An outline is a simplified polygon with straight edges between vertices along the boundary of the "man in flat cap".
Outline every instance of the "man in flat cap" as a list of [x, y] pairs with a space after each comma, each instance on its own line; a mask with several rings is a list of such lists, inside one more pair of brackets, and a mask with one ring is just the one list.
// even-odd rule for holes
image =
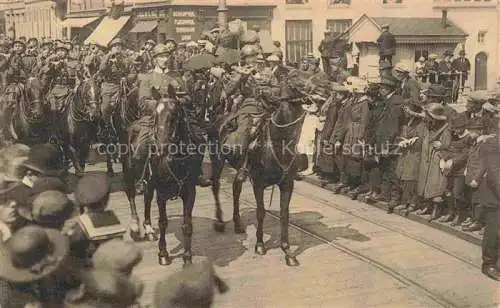
[[389, 25], [385, 24], [381, 26], [382, 32], [377, 40], [377, 44], [379, 49], [379, 53], [380, 57], [379, 62], [386, 60], [392, 65], [392, 58], [395, 54], [396, 46], [396, 41], [394, 36], [389, 30]]

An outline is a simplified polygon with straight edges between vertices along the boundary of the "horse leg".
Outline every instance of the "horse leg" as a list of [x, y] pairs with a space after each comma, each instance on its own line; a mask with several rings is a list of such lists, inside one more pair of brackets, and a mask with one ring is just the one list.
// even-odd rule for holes
[[70, 150], [65, 152], [69, 152], [71, 160], [73, 164], [75, 171], [75, 175], [78, 176], [82, 176], [83, 174], [84, 173], [80, 163], [81, 152], [79, 146], [68, 145], [67, 149]]
[[144, 230], [145, 237], [146, 237], [148, 241], [156, 241], [157, 239], [156, 233], [152, 226], [151, 219], [151, 205], [154, 194], [154, 188], [150, 180], [145, 186], [144, 195], [144, 203], [145, 209], [143, 226]]
[[194, 206], [196, 195], [196, 186], [189, 183], [185, 187], [182, 195], [183, 205], [183, 223], [182, 227], [183, 239], [184, 252], [183, 257], [184, 265], [192, 264], [192, 238], [193, 230], [192, 217], [192, 213]]
[[134, 186], [135, 180], [134, 171], [131, 167], [127, 159], [123, 159], [123, 171], [125, 187], [125, 192], [127, 196], [129, 202], [131, 214], [131, 221], [130, 226], [131, 236], [133, 239], [137, 238], [140, 232], [139, 225], [139, 219], [135, 202], [135, 184]]
[[216, 220], [214, 223], [214, 229], [217, 232], [225, 232], [225, 226], [223, 218], [223, 212], [221, 208], [220, 197], [219, 198], [220, 190], [220, 180], [224, 165], [224, 161], [218, 157], [218, 155], [215, 151], [215, 146], [212, 146], [210, 152], [210, 156], [212, 164], [212, 191], [215, 201], [216, 210], [215, 213]]
[[160, 265], [170, 265], [172, 262], [169, 256], [166, 245], [166, 232], [168, 224], [167, 214], [166, 209], [166, 199], [162, 194], [157, 192], [157, 202], [159, 214], [159, 233], [160, 233], [158, 245], [159, 245], [158, 261]]
[[257, 241], [255, 247], [255, 253], [262, 255], [266, 255], [266, 249], [264, 245], [263, 236], [263, 226], [265, 214], [264, 199], [264, 187], [258, 183], [254, 183], [253, 186], [254, 193], [257, 205], [257, 226], [256, 237]]
[[[113, 161], [110, 153], [106, 149], [106, 157], [107, 173], [109, 176], [113, 176], [114, 174], [113, 165]], [[110, 144], [106, 144], [106, 148], [108, 148], [108, 145]]]
[[85, 171], [85, 167], [89, 156], [90, 148], [90, 144], [87, 140], [87, 142], [81, 144], [80, 146], [79, 153], [80, 153], [79, 160], [79, 164], [83, 172]]
[[281, 248], [285, 254], [285, 261], [288, 266], [298, 266], [299, 263], [296, 257], [291, 251], [289, 241], [288, 224], [289, 226], [289, 207], [293, 191], [294, 185], [294, 181], [292, 177], [288, 176], [279, 186], [280, 190], [280, 214], [281, 236]]
[[240, 197], [242, 190], [243, 181], [239, 180], [237, 176], [233, 179], [233, 220], [234, 224], [235, 232], [241, 234], [246, 232], [245, 228], [241, 225], [240, 210]]

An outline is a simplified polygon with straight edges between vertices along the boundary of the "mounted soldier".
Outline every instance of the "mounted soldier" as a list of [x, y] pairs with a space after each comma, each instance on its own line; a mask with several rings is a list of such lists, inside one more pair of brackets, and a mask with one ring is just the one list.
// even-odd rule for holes
[[12, 53], [8, 59], [6, 66], [6, 72], [5, 74], [6, 88], [2, 97], [3, 103], [2, 107], [3, 111], [4, 136], [7, 130], [9, 130], [10, 120], [15, 107], [18, 105], [19, 101], [25, 90], [24, 88], [28, 75], [22, 60], [22, 55], [26, 48], [26, 45], [21, 41], [17, 40], [13, 42]]
[[101, 93], [101, 111], [103, 122], [102, 124], [105, 131], [108, 127], [111, 116], [112, 108], [119, 100], [120, 86], [123, 79], [127, 77], [127, 67], [124, 53], [123, 52], [123, 43], [121, 39], [117, 38], [110, 42], [109, 47], [111, 50], [104, 58], [99, 67], [99, 73], [103, 78]]
[[276, 100], [277, 93], [280, 89], [278, 84], [270, 81], [273, 81], [272, 75], [257, 71], [256, 66], [259, 52], [259, 48], [255, 45], [246, 45], [241, 49], [242, 59], [245, 64], [244, 68], [234, 67], [235, 73], [228, 85], [226, 89], [226, 95], [231, 95], [238, 89], [240, 89], [243, 101], [237, 106], [233, 106], [233, 110], [230, 119], [237, 121], [237, 130], [232, 132], [224, 142], [224, 147], [234, 154], [238, 155], [241, 161], [241, 167], [238, 172], [237, 179], [242, 181], [246, 178], [248, 171], [246, 167], [248, 160], [248, 150], [254, 150], [258, 144], [252, 141], [257, 138], [256, 134], [261, 121], [264, 114], [273, 108], [272, 102]]
[[36, 67], [38, 52], [38, 40], [35, 38], [30, 38], [27, 43], [27, 47], [23, 55], [23, 62], [26, 69], [27, 74], [30, 76], [34, 76], [34, 72]]
[[68, 55], [71, 48], [70, 44], [64, 43], [56, 47], [56, 54], [48, 59], [48, 62], [44, 68], [42, 68], [42, 73], [44, 76], [44, 83], [49, 92], [48, 94], [48, 98], [50, 105], [50, 109], [54, 118], [53, 124], [57, 127], [57, 115], [64, 110], [67, 104], [69, 96], [73, 93], [74, 89], [78, 86], [80, 78], [79, 73], [76, 68], [72, 67], [75, 65], [68, 62]]

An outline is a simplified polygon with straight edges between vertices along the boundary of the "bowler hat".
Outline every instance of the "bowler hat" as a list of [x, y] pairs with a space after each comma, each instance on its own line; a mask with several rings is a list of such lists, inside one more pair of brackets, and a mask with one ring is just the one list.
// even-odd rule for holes
[[79, 180], [75, 189], [74, 194], [76, 203], [81, 206], [86, 206], [99, 203], [109, 198], [110, 190], [111, 188], [109, 179], [106, 173], [102, 172], [94, 173], [87, 174]]
[[227, 285], [215, 274], [212, 264], [208, 262], [201, 264], [194, 264], [171, 276], [164, 280], [158, 282], [155, 287], [153, 303], [153, 308], [174, 307], [210, 307], [214, 296], [214, 287], [218, 288], [220, 293], [225, 293], [228, 289]]
[[99, 246], [92, 257], [92, 263], [94, 268], [119, 272], [119, 273], [128, 274], [132, 271], [134, 267], [142, 261], [143, 255], [141, 251], [134, 243], [126, 242], [121, 239], [113, 239]]
[[62, 174], [62, 170], [60, 168], [60, 154], [58, 150], [52, 145], [47, 143], [45, 144], [40, 144], [32, 146], [29, 151], [27, 160], [22, 164], [27, 168], [34, 171], [38, 172], [46, 176], [59, 176]]
[[58, 231], [53, 229], [48, 229], [32, 225], [23, 228], [15, 232], [0, 248], [0, 278], [13, 283], [26, 283], [39, 280], [55, 272], [67, 259], [69, 252], [69, 239]]
[[18, 204], [18, 212], [24, 211], [30, 213], [32, 208], [32, 202], [34, 197], [43, 192], [49, 190], [57, 191], [65, 193], [67, 188], [66, 184], [59, 179], [54, 177], [39, 177], [33, 183], [32, 187], [25, 185], [19, 185], [9, 193], [6, 197], [7, 198], [14, 201]]
[[30, 221], [32, 221], [41, 226], [49, 227], [62, 226], [66, 220], [72, 217], [75, 213], [76, 208], [71, 200], [62, 192], [54, 190], [47, 190], [37, 195], [34, 199], [31, 207], [23, 206], [18, 207], [18, 211], [21, 216]]
[[441, 121], [446, 121], [447, 119], [444, 107], [441, 104], [437, 103], [429, 103], [431, 104], [426, 105], [424, 109], [428, 115], [434, 119]]

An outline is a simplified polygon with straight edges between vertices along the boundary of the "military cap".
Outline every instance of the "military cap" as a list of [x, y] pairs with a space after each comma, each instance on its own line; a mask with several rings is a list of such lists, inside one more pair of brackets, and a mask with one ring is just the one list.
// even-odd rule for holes
[[124, 45], [122, 40], [120, 38], [116, 38], [114, 39], [109, 43], [108, 47], [110, 48], [116, 45], [120, 45], [122, 46]]
[[95, 204], [101, 202], [105, 200], [109, 197], [111, 187], [109, 179], [106, 173], [102, 172], [87, 174], [82, 178], [78, 181], [74, 194], [76, 203], [81, 206], [85, 206], [91, 204]]
[[167, 46], [163, 44], [157, 44], [153, 49], [152, 56], [155, 57], [162, 55], [170, 55], [172, 50]]
[[99, 247], [92, 256], [92, 264], [95, 269], [110, 270], [125, 274], [129, 274], [137, 264], [138, 264], [142, 261], [143, 255], [140, 249], [135, 244], [123, 241], [122, 239], [113, 239], [99, 246]]

